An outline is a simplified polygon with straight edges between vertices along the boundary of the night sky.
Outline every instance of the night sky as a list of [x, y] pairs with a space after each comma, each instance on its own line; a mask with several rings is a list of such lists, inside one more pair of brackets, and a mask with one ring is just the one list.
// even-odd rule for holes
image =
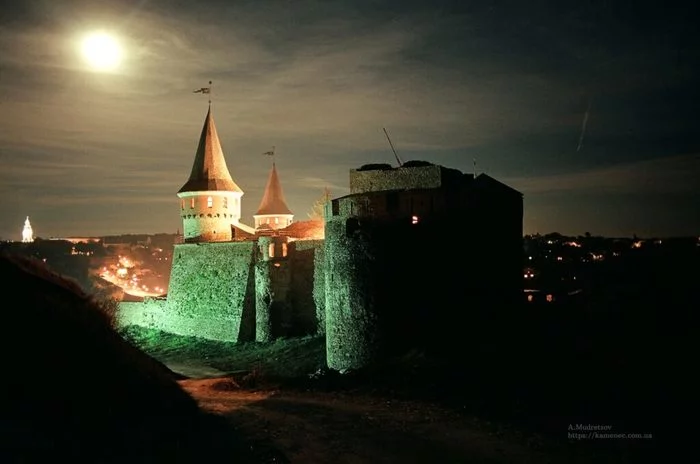
[[[251, 224], [270, 168], [270, 158], [261, 155], [275, 145], [277, 166], [290, 207], [302, 221], [327, 186], [335, 197], [348, 193], [348, 170], [371, 162], [395, 162], [382, 128], [386, 127], [402, 160], [425, 160], [470, 172], [485, 172], [523, 192], [525, 200], [525, 232], [643, 236], [694, 235], [700, 233], [700, 116], [700, 41], [697, 6], [683, 6], [694, 2], [494, 1], [316, 1], [36, 0], [0, 3], [0, 217], [0, 238], [18, 240], [27, 214], [39, 237], [171, 232], [182, 228], [176, 193], [189, 176], [207, 105], [207, 97], [192, 92], [213, 80], [213, 112], [231, 175], [243, 191], [243, 222]], [[99, 28], [113, 33], [124, 46], [124, 62], [115, 73], [97, 73], [85, 67], [78, 50], [82, 35]], [[579, 143], [587, 108], [588, 116], [581, 147]]]

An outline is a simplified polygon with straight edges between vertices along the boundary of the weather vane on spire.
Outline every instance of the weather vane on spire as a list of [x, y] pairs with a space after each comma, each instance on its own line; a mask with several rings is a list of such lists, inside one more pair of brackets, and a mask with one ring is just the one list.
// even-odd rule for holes
[[263, 153], [263, 155], [272, 157], [273, 162], [274, 164], [275, 146], [273, 146], [271, 151], [266, 151], [268, 152]]
[[193, 93], [197, 93], [208, 94], [209, 96], [208, 102], [211, 107], [211, 96], [212, 86], [212, 82], [210, 79], [208, 87], [204, 87], [194, 90]]

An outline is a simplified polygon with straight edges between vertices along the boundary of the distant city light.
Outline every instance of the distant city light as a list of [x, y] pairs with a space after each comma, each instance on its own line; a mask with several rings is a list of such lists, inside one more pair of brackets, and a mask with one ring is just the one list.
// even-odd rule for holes
[[33, 232], [33, 230], [28, 216], [27, 216], [23, 227], [22, 236], [22, 242], [25, 243], [30, 243], [34, 241]]
[[104, 265], [99, 268], [99, 276], [106, 281], [120, 288], [127, 294], [139, 297], [150, 297], [161, 296], [165, 294], [165, 290], [160, 284], [161, 280], [161, 276], [152, 269], [142, 268], [143, 263], [137, 258], [124, 255], [119, 255], [115, 257], [117, 262], [109, 265]]

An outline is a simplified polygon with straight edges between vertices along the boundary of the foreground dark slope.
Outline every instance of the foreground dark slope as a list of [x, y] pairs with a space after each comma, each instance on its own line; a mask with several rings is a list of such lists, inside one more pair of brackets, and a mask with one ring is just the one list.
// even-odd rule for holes
[[[115, 333], [95, 305], [76, 285], [49, 272], [39, 264], [0, 255], [0, 278], [6, 289], [3, 312], [4, 333], [0, 340], [0, 349], [4, 353], [1, 410], [0, 462], [44, 462], [48, 452], [53, 461], [65, 457], [77, 462], [197, 462], [204, 458], [232, 453], [240, 463], [247, 460], [240, 443], [232, 443], [234, 435], [213, 418], [203, 415], [192, 398], [182, 390], [164, 366], [127, 343]], [[219, 439], [226, 432], [226, 440]]]

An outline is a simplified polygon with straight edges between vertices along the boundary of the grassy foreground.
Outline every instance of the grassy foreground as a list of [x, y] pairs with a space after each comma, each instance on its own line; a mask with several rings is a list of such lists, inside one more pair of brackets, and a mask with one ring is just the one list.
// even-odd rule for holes
[[122, 336], [128, 341], [167, 366], [174, 371], [187, 377], [199, 377], [196, 372], [219, 372], [223, 375], [248, 373], [263, 377], [268, 380], [299, 378], [310, 374], [325, 366], [325, 342], [323, 337], [312, 336], [288, 339], [281, 339], [268, 343], [247, 343], [241, 344], [213, 341], [195, 337], [180, 336], [135, 326], [130, 326], [121, 330]]

